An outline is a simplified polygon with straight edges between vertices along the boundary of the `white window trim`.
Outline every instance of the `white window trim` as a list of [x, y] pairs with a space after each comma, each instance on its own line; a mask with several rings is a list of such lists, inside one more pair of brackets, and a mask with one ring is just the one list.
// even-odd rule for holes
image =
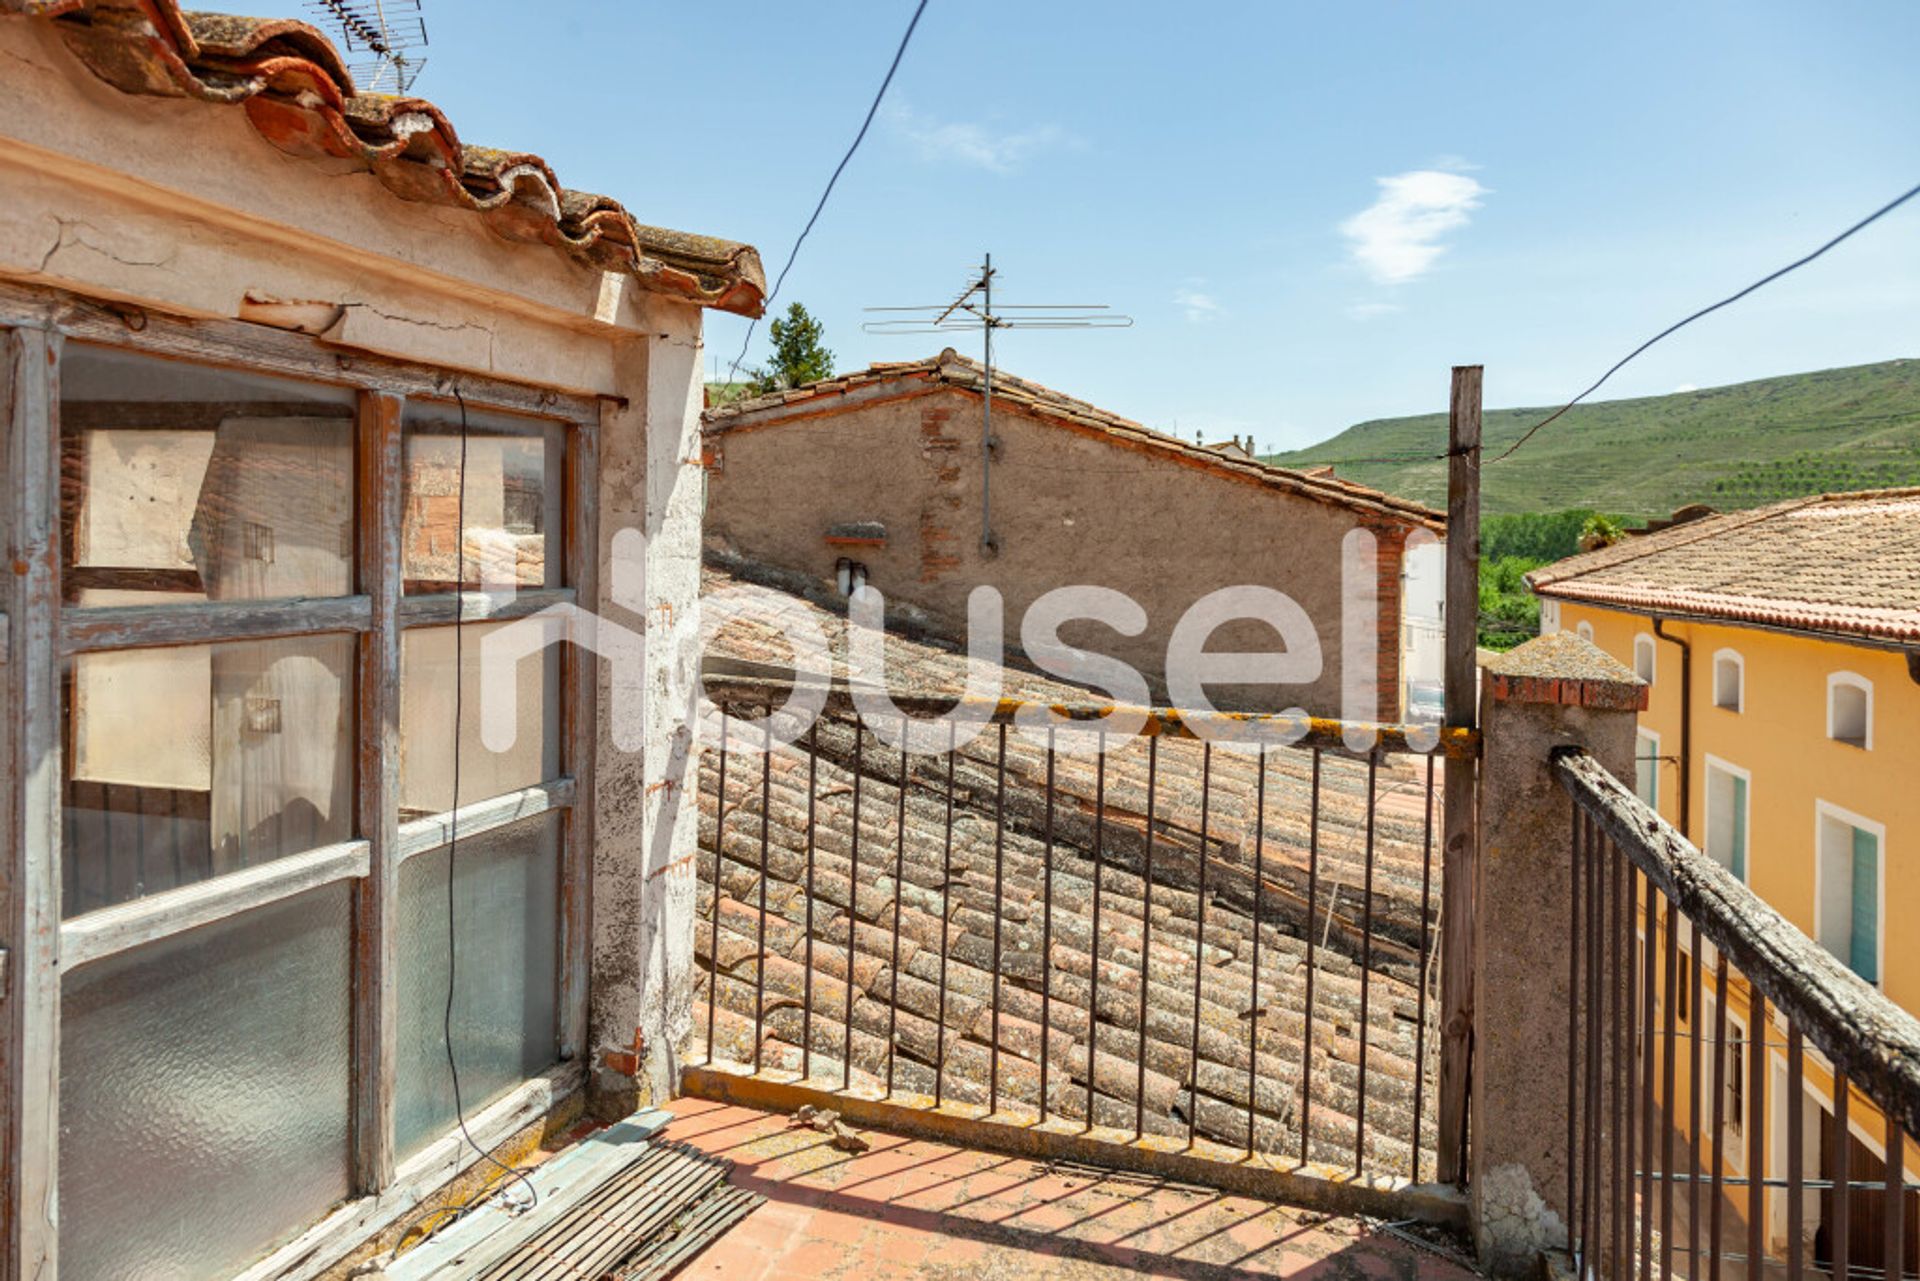
[[[1636, 730], [1636, 769], [1644, 760], [1653, 772], [1654, 784], [1654, 798], [1650, 803], [1657, 813], [1659, 807], [1660, 793], [1658, 770], [1661, 764], [1661, 736], [1657, 731], [1639, 726]], [[1650, 745], [1650, 756], [1643, 756], [1640, 749], [1644, 742]]]
[[1886, 875], [1888, 863], [1886, 826], [1816, 796], [1814, 808], [1813, 858], [1814, 870], [1813, 937], [1818, 944], [1822, 889], [1821, 843], [1823, 820], [1830, 818], [1873, 835], [1878, 843], [1876, 901], [1876, 945], [1875, 972], [1878, 977], [1873, 986], [1884, 991], [1886, 974]]
[[1657, 681], [1657, 646], [1652, 635], [1645, 632], [1640, 632], [1635, 635], [1633, 646], [1633, 664], [1637, 677], [1639, 673], [1640, 655], [1644, 644], [1647, 656], [1647, 673], [1643, 678], [1648, 686], [1652, 687]]
[[1711, 817], [1712, 807], [1706, 801], [1705, 785], [1708, 772], [1717, 769], [1746, 781], [1746, 801], [1745, 828], [1748, 840], [1746, 855], [1746, 875], [1742, 882], [1751, 888], [1754, 877], [1752, 806], [1753, 788], [1751, 772], [1711, 753], [1705, 753], [1702, 778], [1701, 813], [1702, 837], [1700, 848], [1704, 852], [1710, 848], [1712, 837]]
[[1581, 620], [1576, 626], [1576, 632], [1582, 639], [1594, 644], [1594, 630], [1590, 621]]
[[[1720, 1068], [1722, 1047], [1712, 1042], [1712, 1029], [1719, 1027], [1717, 1010], [1725, 995], [1703, 985], [1701, 1009], [1696, 1010], [1696, 1025], [1703, 1040], [1703, 1075], [1712, 1074], [1712, 1088], [1724, 1099], [1731, 1073], [1723, 1074]], [[1748, 1117], [1743, 1117], [1737, 1125], [1731, 1113], [1723, 1113], [1721, 1126], [1725, 1132], [1724, 1154], [1729, 1172], [1744, 1175], [1748, 1164]], [[1741, 1065], [1741, 1085], [1743, 1100], [1750, 1104], [1750, 1066], [1753, 1047], [1747, 1018], [1735, 1012], [1729, 1002], [1725, 1015], [1726, 1039], [1741, 1041], [1747, 1057]], [[1712, 1144], [1713, 1095], [1703, 1093], [1701, 1110], [1702, 1136], [1705, 1143]]]
[[[1713, 706], [1721, 709], [1743, 714], [1746, 710], [1745, 701], [1745, 671], [1744, 656], [1738, 651], [1730, 647], [1724, 647], [1714, 652], [1712, 669], [1713, 693]], [[1730, 707], [1719, 701], [1719, 665], [1723, 660], [1732, 662], [1738, 675], [1736, 694], [1737, 705]]]
[[[1828, 674], [1826, 691], [1826, 735], [1829, 740], [1871, 751], [1873, 747], [1874, 715], [1874, 688], [1871, 680], [1854, 672], [1842, 670]], [[1865, 732], [1860, 744], [1834, 737], [1834, 693], [1836, 688], [1843, 685], [1859, 689], [1864, 693], [1866, 701]]]
[[1556, 599], [1546, 598], [1541, 600], [1541, 634], [1552, 634], [1560, 631], [1560, 602]]

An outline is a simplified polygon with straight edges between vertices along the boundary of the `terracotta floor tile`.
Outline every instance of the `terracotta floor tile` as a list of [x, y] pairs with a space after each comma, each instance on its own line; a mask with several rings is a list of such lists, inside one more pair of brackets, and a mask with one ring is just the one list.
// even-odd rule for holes
[[1129, 1176], [1070, 1169], [870, 1132], [871, 1149], [857, 1156], [836, 1151], [825, 1134], [789, 1125], [788, 1117], [694, 1100], [680, 1100], [667, 1136], [734, 1160], [733, 1183], [763, 1193], [768, 1202], [696, 1259], [685, 1274], [715, 1281], [884, 1281], [891, 1278], [929, 1278], [933, 1281], [1023, 1281], [1027, 1278], [1104, 1281], [1139, 1275], [1221, 1281], [1274, 1277], [1311, 1281], [1473, 1281], [1474, 1274], [1444, 1258], [1346, 1219], [1324, 1221], [1267, 1203]]

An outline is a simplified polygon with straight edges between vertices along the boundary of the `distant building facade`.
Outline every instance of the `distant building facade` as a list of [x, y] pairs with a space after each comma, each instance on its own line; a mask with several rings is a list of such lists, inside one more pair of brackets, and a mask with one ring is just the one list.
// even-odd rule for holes
[[[1432, 509], [1339, 480], [1312, 477], [1164, 435], [1062, 393], [994, 371], [991, 451], [982, 449], [983, 383], [981, 367], [949, 350], [930, 360], [891, 364], [707, 411], [708, 555], [738, 572], [760, 566], [799, 576], [822, 593], [842, 595], [863, 581], [945, 638], [965, 635], [970, 591], [987, 584], [1002, 593], [1007, 649], [1024, 650], [1021, 626], [1029, 606], [1057, 587], [1089, 585], [1120, 591], [1144, 608], [1145, 624], [1133, 633], [1085, 620], [1066, 624], [1061, 640], [1129, 663], [1146, 676], [1154, 698], [1165, 697], [1165, 658], [1181, 616], [1213, 591], [1248, 585], [1284, 592], [1311, 619], [1321, 658], [1317, 674], [1301, 684], [1207, 687], [1218, 706], [1398, 720], [1403, 702], [1403, 581], [1410, 543], [1436, 542], [1445, 521]], [[1208, 651], [1276, 652], [1289, 648], [1269, 623], [1245, 617], [1213, 632]], [[1367, 619], [1349, 586], [1376, 605]]]
[[[1649, 708], [1640, 715], [1637, 786], [1641, 798], [1809, 936], [1908, 1010], [1920, 1010], [1920, 946], [1909, 924], [1920, 919], [1920, 793], [1913, 784], [1920, 753], [1920, 488], [1810, 497], [1728, 515], [1683, 509], [1674, 520], [1629, 540], [1545, 567], [1528, 578], [1542, 602], [1542, 629], [1576, 631], [1631, 667], [1651, 686]], [[1821, 1063], [1808, 1061], [1804, 1116], [1820, 1119], [1817, 1142], [1805, 1144], [1806, 1178], [1829, 1180], [1840, 1167], [1831, 1146], [1832, 1075]], [[1774, 1036], [1768, 1090], [1768, 1175], [1784, 1179], [1787, 1073]], [[1875, 1107], [1856, 1090], [1850, 1105], [1854, 1177], [1878, 1170], [1884, 1126]], [[1855, 1267], [1880, 1268], [1882, 1235], [1878, 1196], [1856, 1198], [1850, 1236]], [[1831, 1238], [1825, 1198], [1810, 1198], [1804, 1247], [1824, 1267]], [[1726, 1010], [1734, 1064], [1750, 1043], [1743, 983], [1735, 982]], [[1920, 1264], [1920, 1200], [1910, 1197], [1905, 1217], [1907, 1271]], [[1785, 1197], [1770, 1202], [1769, 1241], [1785, 1245]], [[1680, 1008], [1679, 1021], [1689, 1030], [1712, 1027], [1716, 1011]], [[1741, 1072], [1729, 1069], [1724, 1088], [1737, 1095]], [[1729, 1121], [1728, 1149], [1743, 1147]]]

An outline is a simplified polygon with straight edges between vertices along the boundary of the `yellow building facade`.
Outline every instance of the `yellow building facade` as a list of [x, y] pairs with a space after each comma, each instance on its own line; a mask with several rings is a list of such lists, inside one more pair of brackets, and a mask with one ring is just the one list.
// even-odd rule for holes
[[[1920, 1014], [1920, 582], [1920, 493], [1900, 491], [1813, 499], [1698, 522], [1561, 562], [1530, 577], [1542, 601], [1542, 630], [1576, 631], [1640, 675], [1650, 686], [1648, 708], [1640, 714], [1635, 789], [1659, 813], [1799, 929], [1905, 1009]], [[1743, 1259], [1750, 1209], [1761, 1208], [1764, 1249], [1777, 1261], [1791, 1254], [1787, 1189], [1749, 1181], [1788, 1177], [1792, 1118], [1801, 1126], [1801, 1260], [1812, 1272], [1830, 1265], [1835, 1210], [1822, 1185], [1844, 1169], [1856, 1180], [1882, 1180], [1888, 1135], [1882, 1112], [1857, 1091], [1848, 1091], [1848, 1151], [1837, 1151], [1832, 1068], [1812, 1045], [1804, 1047], [1800, 1105], [1789, 1098], [1787, 1025], [1774, 1013], [1756, 1038], [1748, 986], [1732, 973], [1719, 1009], [1716, 953], [1704, 942], [1695, 958], [1690, 927], [1677, 921], [1680, 964], [1674, 993], [1677, 1066], [1672, 1106], [1660, 1108], [1676, 1130], [1677, 1169], [1710, 1172], [1720, 1152], [1722, 1249]], [[1881, 1268], [1887, 1256], [1882, 1198], [1855, 1194], [1847, 1212], [1849, 1269]], [[1920, 1197], [1908, 1194], [1902, 1227], [1904, 1272], [1920, 1272]], [[1679, 1206], [1696, 1208], [1702, 1242], [1711, 1227], [1712, 1193], [1676, 1184]], [[1909, 1186], [1920, 1180], [1920, 1149], [1909, 1139], [1900, 1161]], [[1648, 920], [1642, 908], [1641, 939], [1651, 923], [1658, 955], [1668, 920]], [[1699, 1120], [1695, 1128], [1694, 1045], [1700, 1046]], [[1765, 1054], [1757, 1092], [1750, 1052], [1757, 1040]], [[1663, 1037], [1668, 993], [1661, 991], [1653, 1027]], [[1682, 1208], [1673, 1225], [1683, 1251], [1690, 1229]], [[1717, 1088], [1722, 1129], [1713, 1132]]]

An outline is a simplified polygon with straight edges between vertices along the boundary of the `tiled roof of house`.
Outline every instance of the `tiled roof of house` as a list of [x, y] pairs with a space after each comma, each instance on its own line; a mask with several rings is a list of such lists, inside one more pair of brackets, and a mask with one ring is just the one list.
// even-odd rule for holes
[[126, 93], [190, 98], [240, 107], [263, 138], [298, 158], [350, 160], [370, 170], [399, 198], [471, 210], [491, 229], [509, 240], [542, 243], [603, 270], [629, 272], [643, 288], [725, 311], [758, 316], [764, 304], [765, 277], [757, 252], [749, 245], [638, 224], [615, 199], [566, 188], [539, 155], [462, 144], [445, 114], [422, 98], [358, 93], [338, 51], [322, 33], [299, 21], [184, 11], [176, 0], [0, 0], [0, 11], [48, 19], [67, 45], [94, 74]]
[[1826, 495], [1787, 501], [1757, 509], [1702, 518], [1564, 560], [1528, 574], [1529, 584], [1542, 596], [1678, 616], [1767, 625], [1814, 633], [1902, 643], [1920, 642], [1920, 487]]
[[[1041, 384], [994, 369], [992, 391], [995, 400], [1047, 421], [1083, 431], [1112, 444], [1141, 450], [1178, 462], [1321, 501], [1352, 507], [1373, 516], [1444, 532], [1444, 515], [1432, 508], [1326, 475], [1318, 476], [1226, 454], [1217, 446], [1207, 446], [1170, 436]], [[786, 422], [788, 415], [810, 417], [839, 408], [834, 400], [891, 382], [918, 382], [927, 390], [945, 387], [978, 394], [985, 383], [982, 365], [948, 348], [935, 357], [909, 362], [877, 362], [861, 370], [709, 409], [703, 418], [711, 435]], [[850, 411], [865, 401], [848, 400], [844, 407]]]
[[[817, 761], [795, 746], [762, 758], [731, 757], [721, 805], [718, 752], [706, 747], [700, 763], [702, 879], [695, 947], [702, 969], [696, 1016], [703, 1022], [714, 970], [716, 1054], [739, 1063], [754, 1059], [755, 977], [766, 984], [761, 1061], [768, 1068], [799, 1069], [803, 998], [811, 981], [813, 1072], [839, 1080], [849, 971], [853, 982], [851, 1073], [856, 1086], [884, 1083], [891, 1044], [896, 1088], [928, 1095], [943, 1051], [946, 1097], [985, 1103], [993, 1041], [993, 925], [1001, 924], [999, 1074], [1002, 1106], [1031, 1111], [1039, 1096], [1043, 988], [1048, 989], [1049, 1106], [1058, 1115], [1085, 1118], [1091, 974], [1101, 972], [1093, 1074], [1096, 1121], [1132, 1129], [1145, 1025], [1145, 1129], [1184, 1138], [1191, 1115], [1200, 1134], [1231, 1145], [1246, 1142], [1250, 1035], [1259, 1041], [1253, 1108], [1259, 1147], [1283, 1155], [1299, 1151], [1303, 1066], [1312, 1045], [1311, 1147], [1316, 1160], [1352, 1164], [1358, 1123], [1363, 1000], [1366, 1031], [1366, 1147], [1372, 1172], [1410, 1171], [1418, 1049], [1432, 1061], [1435, 1036], [1418, 1036], [1423, 945], [1437, 941], [1438, 869], [1430, 860], [1426, 761], [1388, 756], [1377, 765], [1371, 912], [1366, 887], [1368, 763], [1323, 752], [1318, 836], [1311, 819], [1312, 752], [1286, 749], [1269, 755], [1263, 811], [1253, 759], [1179, 738], [1156, 739], [1151, 912], [1144, 864], [1150, 739], [1107, 754], [1104, 787], [1090, 758], [1056, 755], [1054, 806], [1046, 810], [1047, 753], [1017, 733], [1007, 735], [1004, 840], [996, 842], [998, 737], [990, 727], [955, 758], [950, 848], [946, 758], [908, 759], [904, 834], [900, 821], [901, 755], [841, 718], [817, 724]], [[936, 645], [889, 637], [889, 687], [896, 693], [958, 693], [965, 684], [965, 656]], [[778, 665], [788, 655], [772, 624], [728, 623], [708, 655]], [[1086, 703], [1088, 691], [1007, 669], [1004, 696]], [[844, 620], [793, 597], [762, 598], [811, 618], [844, 658]], [[859, 876], [852, 877], [854, 762], [861, 770]], [[717, 949], [712, 934], [715, 847], [723, 847]], [[810, 770], [814, 829], [813, 894], [806, 892]], [[1434, 1095], [1428, 1075], [1420, 1132], [1430, 1153]], [[1196, 968], [1201, 991], [1197, 1063], [1192, 1055]], [[1306, 1010], [1309, 936], [1313, 941], [1314, 1003]], [[897, 892], [901, 937], [896, 968], [892, 928]], [[943, 968], [949, 993], [943, 1026], [938, 994]], [[1043, 950], [1047, 896], [1051, 895], [1051, 948]], [[1092, 910], [1095, 878], [1101, 887], [1097, 938]], [[1309, 886], [1309, 849], [1317, 844], [1316, 880]], [[1252, 961], [1256, 931], [1261, 943], [1257, 989]], [[762, 887], [763, 782], [767, 876]], [[732, 581], [709, 570], [708, 589]], [[1263, 877], [1255, 921], [1255, 866]], [[995, 899], [996, 857], [1005, 892]]]

